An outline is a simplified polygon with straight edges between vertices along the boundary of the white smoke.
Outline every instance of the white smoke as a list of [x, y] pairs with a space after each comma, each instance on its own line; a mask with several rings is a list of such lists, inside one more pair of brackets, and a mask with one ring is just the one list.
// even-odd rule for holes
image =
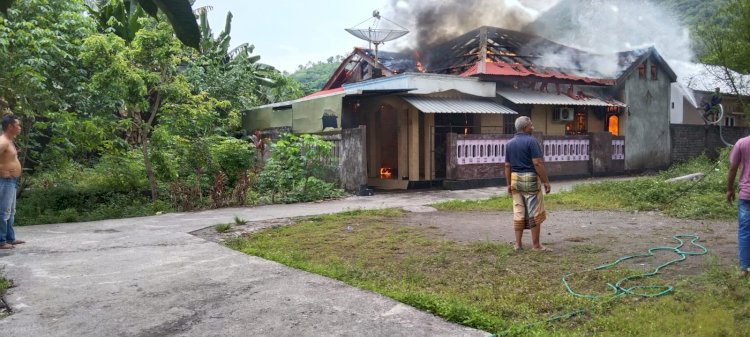
[[586, 74], [607, 77], [615, 77], [624, 65], [615, 53], [654, 46], [666, 60], [690, 61], [694, 58], [689, 30], [682, 25], [676, 16], [662, 5], [650, 0], [466, 0], [460, 1], [438, 0], [390, 0], [382, 12], [383, 16], [413, 31], [409, 35], [392, 43], [390, 48], [415, 48], [420, 50], [427, 46], [453, 38], [482, 26], [492, 26], [506, 29], [527, 31], [556, 42], [598, 55], [593, 57], [576, 57], [575, 52], [566, 53], [538, 50], [533, 54], [542, 53], [542, 57], [533, 61], [541, 65], [572, 70], [586, 68]]
[[[592, 59], [586, 66], [598, 73], [610, 77], [616, 76], [623, 66], [615, 53], [623, 51], [653, 47], [667, 60], [690, 61], [694, 57], [689, 30], [683, 26], [677, 17], [662, 5], [648, 0], [565, 0], [539, 16], [536, 21], [528, 26], [526, 30], [559, 43], [600, 55]], [[567, 58], [549, 54], [545, 54], [541, 62], [555, 64], [563, 68], [576, 69], [575, 58]]]

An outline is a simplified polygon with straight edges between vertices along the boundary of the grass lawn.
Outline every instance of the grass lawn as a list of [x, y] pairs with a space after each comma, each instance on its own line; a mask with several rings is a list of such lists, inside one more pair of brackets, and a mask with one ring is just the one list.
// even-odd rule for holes
[[[0, 271], [0, 298], [4, 296], [7, 290], [10, 286], [11, 285], [10, 281], [5, 278], [3, 274], [3, 270], [1, 268]], [[0, 318], [2, 318], [10, 314], [6, 311], [1, 309], [6, 309], [1, 306], [0, 307]]]
[[[569, 280], [575, 292], [598, 295], [596, 300], [575, 297], [567, 292], [560, 279], [568, 273], [586, 270], [611, 261], [607, 247], [585, 243], [574, 245], [562, 252], [514, 252], [508, 243], [485, 241], [463, 243], [447, 240], [432, 226], [406, 226], [398, 221], [404, 214], [399, 210], [357, 211], [303, 219], [295, 225], [270, 229], [231, 241], [228, 245], [237, 250], [342, 281], [351, 285], [376, 292], [458, 323], [500, 335], [541, 336], [747, 336], [750, 331], [750, 280], [737, 278], [737, 269], [719, 263], [716, 255], [696, 257], [706, 262], [694, 272], [681, 274], [679, 265], [672, 267], [678, 270], [638, 281], [640, 285], [666, 285], [674, 287], [674, 291], [664, 296], [652, 298], [632, 296], [613, 297], [607, 283], [613, 283], [625, 276], [645, 272], [637, 263], [623, 264], [607, 270], [577, 274]], [[715, 162], [700, 158], [656, 175], [628, 181], [614, 181], [578, 186], [571, 191], [547, 196], [546, 204], [549, 210], [656, 210], [675, 218], [736, 220], [736, 207], [723, 203], [726, 160]], [[480, 201], [454, 201], [433, 205], [442, 211], [479, 212], [511, 209], [511, 198], [496, 197]], [[710, 172], [705, 178], [696, 182], [665, 183], [665, 179], [695, 172]], [[547, 321], [570, 313], [580, 313], [569, 318]]]
[[[634, 272], [627, 266], [577, 275], [569, 280], [576, 292], [601, 295], [599, 300], [580, 299], [568, 294], [560, 279], [567, 273], [591, 268], [598, 249], [583, 245], [562, 255], [529, 251], [517, 253], [506, 243], [479, 242], [464, 244], [439, 239], [430, 227], [411, 227], [393, 223], [403, 213], [398, 210], [360, 211], [308, 218], [292, 226], [275, 228], [233, 241], [228, 245], [235, 249], [304, 270], [340, 280], [354, 286], [370, 290], [435, 314], [453, 322], [504, 335], [575, 336], [599, 335], [607, 336], [744, 336], [750, 329], [750, 283], [734, 276], [733, 270], [712, 263], [708, 271], [686, 278], [653, 277], [642, 282], [646, 285], [672, 285], [676, 291], [666, 296], [647, 299], [632, 296], [612, 299], [606, 284]], [[536, 323], [585, 308], [585, 313], [551, 323]]]

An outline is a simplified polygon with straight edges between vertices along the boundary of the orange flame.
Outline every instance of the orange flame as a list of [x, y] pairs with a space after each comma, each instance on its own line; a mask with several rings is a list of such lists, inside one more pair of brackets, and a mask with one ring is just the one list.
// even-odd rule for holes
[[390, 179], [392, 176], [392, 168], [385, 167], [381, 167], [380, 170], [380, 178], [383, 179]]
[[416, 62], [416, 67], [419, 72], [425, 73], [426, 71], [426, 69], [423, 64], [421, 60], [421, 53], [415, 50], [413, 54]]

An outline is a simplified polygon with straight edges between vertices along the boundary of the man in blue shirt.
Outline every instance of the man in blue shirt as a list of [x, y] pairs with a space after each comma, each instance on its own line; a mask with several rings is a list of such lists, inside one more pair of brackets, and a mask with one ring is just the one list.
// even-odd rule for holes
[[[530, 118], [525, 115], [516, 119], [515, 126], [517, 133], [506, 145], [506, 159], [504, 168], [506, 180], [508, 184], [507, 190], [513, 199], [513, 222], [516, 240], [514, 246], [515, 251], [522, 249], [522, 237], [524, 229], [531, 229], [532, 247], [536, 250], [550, 250], [540, 244], [540, 225], [546, 218], [543, 199], [545, 193], [549, 193], [551, 189], [543, 163], [543, 155], [540, 145], [532, 135], [534, 128]], [[544, 192], [540, 189], [544, 186]]]

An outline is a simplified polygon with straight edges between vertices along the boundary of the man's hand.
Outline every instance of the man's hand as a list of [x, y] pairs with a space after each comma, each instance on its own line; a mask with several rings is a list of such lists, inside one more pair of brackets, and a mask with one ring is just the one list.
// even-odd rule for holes
[[507, 188], [507, 193], [509, 196], [512, 195], [512, 189], [511, 185], [508, 185]]
[[726, 200], [731, 206], [735, 198], [735, 195], [734, 190], [728, 190], [726, 193]]
[[551, 186], [549, 182], [545, 182], [543, 185], [545, 190], [545, 193], [548, 194], [551, 192]]

